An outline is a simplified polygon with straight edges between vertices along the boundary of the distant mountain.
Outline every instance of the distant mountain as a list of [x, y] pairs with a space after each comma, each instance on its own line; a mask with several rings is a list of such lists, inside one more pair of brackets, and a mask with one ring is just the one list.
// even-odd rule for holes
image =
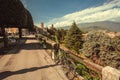
[[69, 26], [65, 26], [61, 27], [57, 27], [57, 29], [62, 29], [60, 28], [67, 30], [71, 27]]
[[113, 31], [120, 32], [120, 23], [116, 22], [108, 21], [103, 21], [99, 22], [87, 23], [78, 24], [78, 27], [83, 30], [85, 31], [94, 30], [94, 29], [97, 30], [101, 29], [104, 30]]
[[[80, 29], [84, 31], [97, 30], [104, 30], [113, 31], [120, 32], [120, 22], [104, 21], [101, 21], [99, 22], [85, 23], [77, 24]], [[60, 28], [68, 29], [71, 27], [69, 26], [64, 26], [66, 27], [62, 27]]]

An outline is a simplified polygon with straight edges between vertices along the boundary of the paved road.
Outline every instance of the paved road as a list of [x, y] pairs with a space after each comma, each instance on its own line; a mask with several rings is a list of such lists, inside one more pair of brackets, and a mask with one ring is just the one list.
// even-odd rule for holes
[[4, 56], [0, 58], [0, 80], [67, 80], [67, 79], [60, 65], [55, 65], [55, 63], [53, 62], [48, 54], [48, 53], [43, 49], [38, 48], [40, 47], [37, 40], [33, 39], [30, 39], [26, 41], [25, 44], [21, 44], [20, 46], [15, 48], [16, 49], [11, 50], [9, 54], [5, 55]]

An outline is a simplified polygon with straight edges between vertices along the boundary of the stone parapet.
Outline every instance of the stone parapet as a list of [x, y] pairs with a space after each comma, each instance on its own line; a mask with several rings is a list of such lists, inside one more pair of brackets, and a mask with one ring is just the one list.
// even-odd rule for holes
[[103, 68], [102, 71], [102, 80], [120, 80], [120, 71], [114, 68], [107, 66]]

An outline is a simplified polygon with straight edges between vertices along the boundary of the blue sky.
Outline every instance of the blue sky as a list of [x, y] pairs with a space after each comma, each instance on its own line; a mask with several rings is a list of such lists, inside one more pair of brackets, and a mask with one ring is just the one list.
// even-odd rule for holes
[[[57, 27], [58, 26], [63, 26], [70, 25], [72, 21], [76, 21], [78, 23], [94, 22], [97, 21], [105, 21], [103, 20], [115, 21], [119, 22], [120, 14], [120, 0], [21, 0], [26, 8], [30, 11], [33, 17], [34, 22], [37, 26], [38, 25], [42, 22], [44, 22], [47, 26], [53, 24]], [[118, 14], [115, 16], [113, 16], [113, 14]], [[102, 17], [104, 18], [106, 19], [102, 19]]]

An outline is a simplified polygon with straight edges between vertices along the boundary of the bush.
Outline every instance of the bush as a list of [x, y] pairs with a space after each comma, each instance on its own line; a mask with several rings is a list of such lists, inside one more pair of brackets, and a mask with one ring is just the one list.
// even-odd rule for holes
[[116, 36], [115, 38], [111, 38], [103, 31], [92, 31], [94, 32], [89, 32], [87, 36], [84, 41], [85, 43], [83, 45], [83, 49], [81, 50], [83, 54], [87, 55], [90, 54], [91, 61], [92, 59], [95, 63], [98, 62], [98, 59], [100, 63], [99, 64], [103, 66], [107, 66], [106, 65], [119, 69], [120, 69], [120, 65], [119, 67], [120, 63], [119, 64], [120, 56], [120, 36]]

